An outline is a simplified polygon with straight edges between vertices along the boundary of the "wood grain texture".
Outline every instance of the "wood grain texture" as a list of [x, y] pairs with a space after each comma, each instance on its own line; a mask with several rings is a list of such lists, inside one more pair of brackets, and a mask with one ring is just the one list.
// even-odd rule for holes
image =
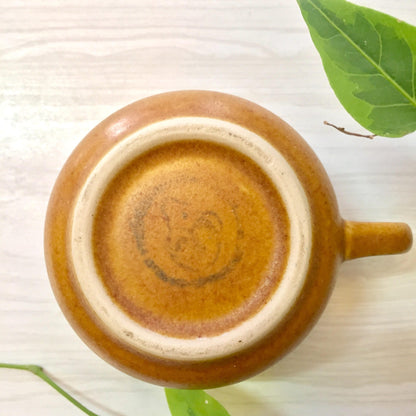
[[[41, 364], [86, 405], [101, 415], [169, 415], [162, 389], [125, 376], [98, 358], [80, 341], [64, 319], [51, 292], [43, 261], [43, 223], [49, 195], [57, 174], [71, 151], [93, 126], [109, 114], [131, 102], [162, 91], [193, 88], [217, 90], [245, 97], [275, 112], [299, 131], [315, 150], [328, 171], [336, 191], [343, 216], [354, 221], [405, 221], [416, 231], [416, 134], [397, 140], [377, 138], [373, 141], [345, 136], [322, 124], [324, 119], [354, 131], [363, 131], [341, 107], [330, 88], [295, 1], [279, 0], [184, 0], [68, 1], [60, 3], [50, 0], [0, 1], [0, 343], [0, 361]], [[334, 292], [318, 325], [295, 351], [266, 372], [246, 382], [211, 392], [234, 416], [368, 415], [416, 415], [416, 246], [406, 255], [355, 260], [341, 266]], [[32, 375], [10, 370], [0, 370], [0, 415], [79, 415], [79, 411]], [[382, 10], [416, 25], [415, 0], [360, 0], [360, 4]]]

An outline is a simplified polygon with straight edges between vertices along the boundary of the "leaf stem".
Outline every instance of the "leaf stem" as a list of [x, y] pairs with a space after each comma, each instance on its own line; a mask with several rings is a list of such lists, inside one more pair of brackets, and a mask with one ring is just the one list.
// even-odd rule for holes
[[43, 368], [37, 365], [24, 365], [16, 364], [0, 363], [0, 368], [15, 369], [28, 371], [44, 380], [48, 384], [69, 401], [78, 408], [86, 414], [90, 416], [98, 416], [97, 414], [91, 411], [79, 402], [72, 396], [64, 390], [57, 384], [44, 372]]
[[339, 127], [333, 124], [326, 121], [324, 121], [324, 124], [334, 128], [344, 134], [358, 137], [362, 137], [370, 139], [374, 139], [377, 135], [373, 134], [361, 134], [348, 131], [343, 127]]

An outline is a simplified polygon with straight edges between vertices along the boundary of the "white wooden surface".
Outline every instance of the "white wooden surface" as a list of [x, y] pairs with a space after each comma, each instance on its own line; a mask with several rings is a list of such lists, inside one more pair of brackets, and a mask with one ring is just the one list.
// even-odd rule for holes
[[[176, 89], [210, 89], [236, 94], [268, 107], [295, 127], [315, 149], [331, 176], [343, 216], [355, 220], [394, 220], [408, 222], [416, 233], [416, 133], [397, 140], [379, 138], [373, 141], [343, 136], [323, 124], [324, 119], [356, 131], [362, 131], [334, 98], [295, 1], [281, 0], [54, 0], [0, 0], [0, 361], [41, 364], [86, 405], [101, 415], [115, 416], [130, 415], [163, 416], [169, 414], [162, 389], [126, 376], [99, 359], [80, 341], [61, 314], [50, 289], [43, 261], [43, 223], [49, 194], [59, 170], [74, 147], [93, 126], [114, 111], [131, 102], [151, 94]], [[416, 415], [416, 249], [405, 255], [355, 260], [341, 266], [333, 295], [318, 325], [298, 348], [268, 371], [248, 381], [211, 392], [236, 416], [369, 415]], [[82, 413], [32, 375], [12, 370], [0, 370], [0, 415], [14, 416], [39, 415], [78, 415]], [[360, 0], [361, 4], [374, 7], [416, 24], [416, 3], [412, 0]]]

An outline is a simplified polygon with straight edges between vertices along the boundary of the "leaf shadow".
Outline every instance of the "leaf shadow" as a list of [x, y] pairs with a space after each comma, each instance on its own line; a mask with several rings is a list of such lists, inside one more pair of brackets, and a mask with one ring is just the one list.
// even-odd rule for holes
[[251, 416], [254, 414], [258, 415], [277, 416], [284, 416], [276, 407], [275, 404], [273, 406], [265, 402], [264, 398], [253, 392], [253, 393], [244, 388], [244, 382], [217, 389], [215, 389], [211, 392], [219, 402], [223, 404], [231, 416], [237, 415], [240, 416]]
[[99, 410], [99, 411], [104, 413], [109, 416], [125, 416], [125, 414], [113, 410], [104, 405], [98, 401], [93, 399], [85, 393], [80, 391], [76, 389], [71, 385], [68, 384], [64, 381], [55, 376], [48, 371], [47, 373], [56, 383], [77, 400], [89, 409]]

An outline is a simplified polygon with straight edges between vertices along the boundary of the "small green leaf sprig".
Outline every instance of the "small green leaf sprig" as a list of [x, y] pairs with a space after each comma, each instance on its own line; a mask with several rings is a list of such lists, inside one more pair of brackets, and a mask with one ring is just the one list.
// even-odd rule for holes
[[[199, 390], [184, 390], [165, 388], [166, 397], [170, 411], [172, 416], [230, 416], [223, 406], [205, 391]], [[42, 367], [37, 365], [29, 365], [0, 363], [0, 368], [22, 370], [27, 371], [39, 377], [48, 384], [80, 410], [89, 416], [99, 416], [87, 408], [62, 388], [48, 376]]]
[[0, 363], [0, 368], [14, 369], [27, 371], [39, 377], [53, 388], [74, 405], [86, 414], [90, 416], [99, 416], [87, 408], [78, 401], [71, 395], [63, 389], [55, 382], [49, 377], [41, 366], [35, 365], [26, 365], [16, 364]]

